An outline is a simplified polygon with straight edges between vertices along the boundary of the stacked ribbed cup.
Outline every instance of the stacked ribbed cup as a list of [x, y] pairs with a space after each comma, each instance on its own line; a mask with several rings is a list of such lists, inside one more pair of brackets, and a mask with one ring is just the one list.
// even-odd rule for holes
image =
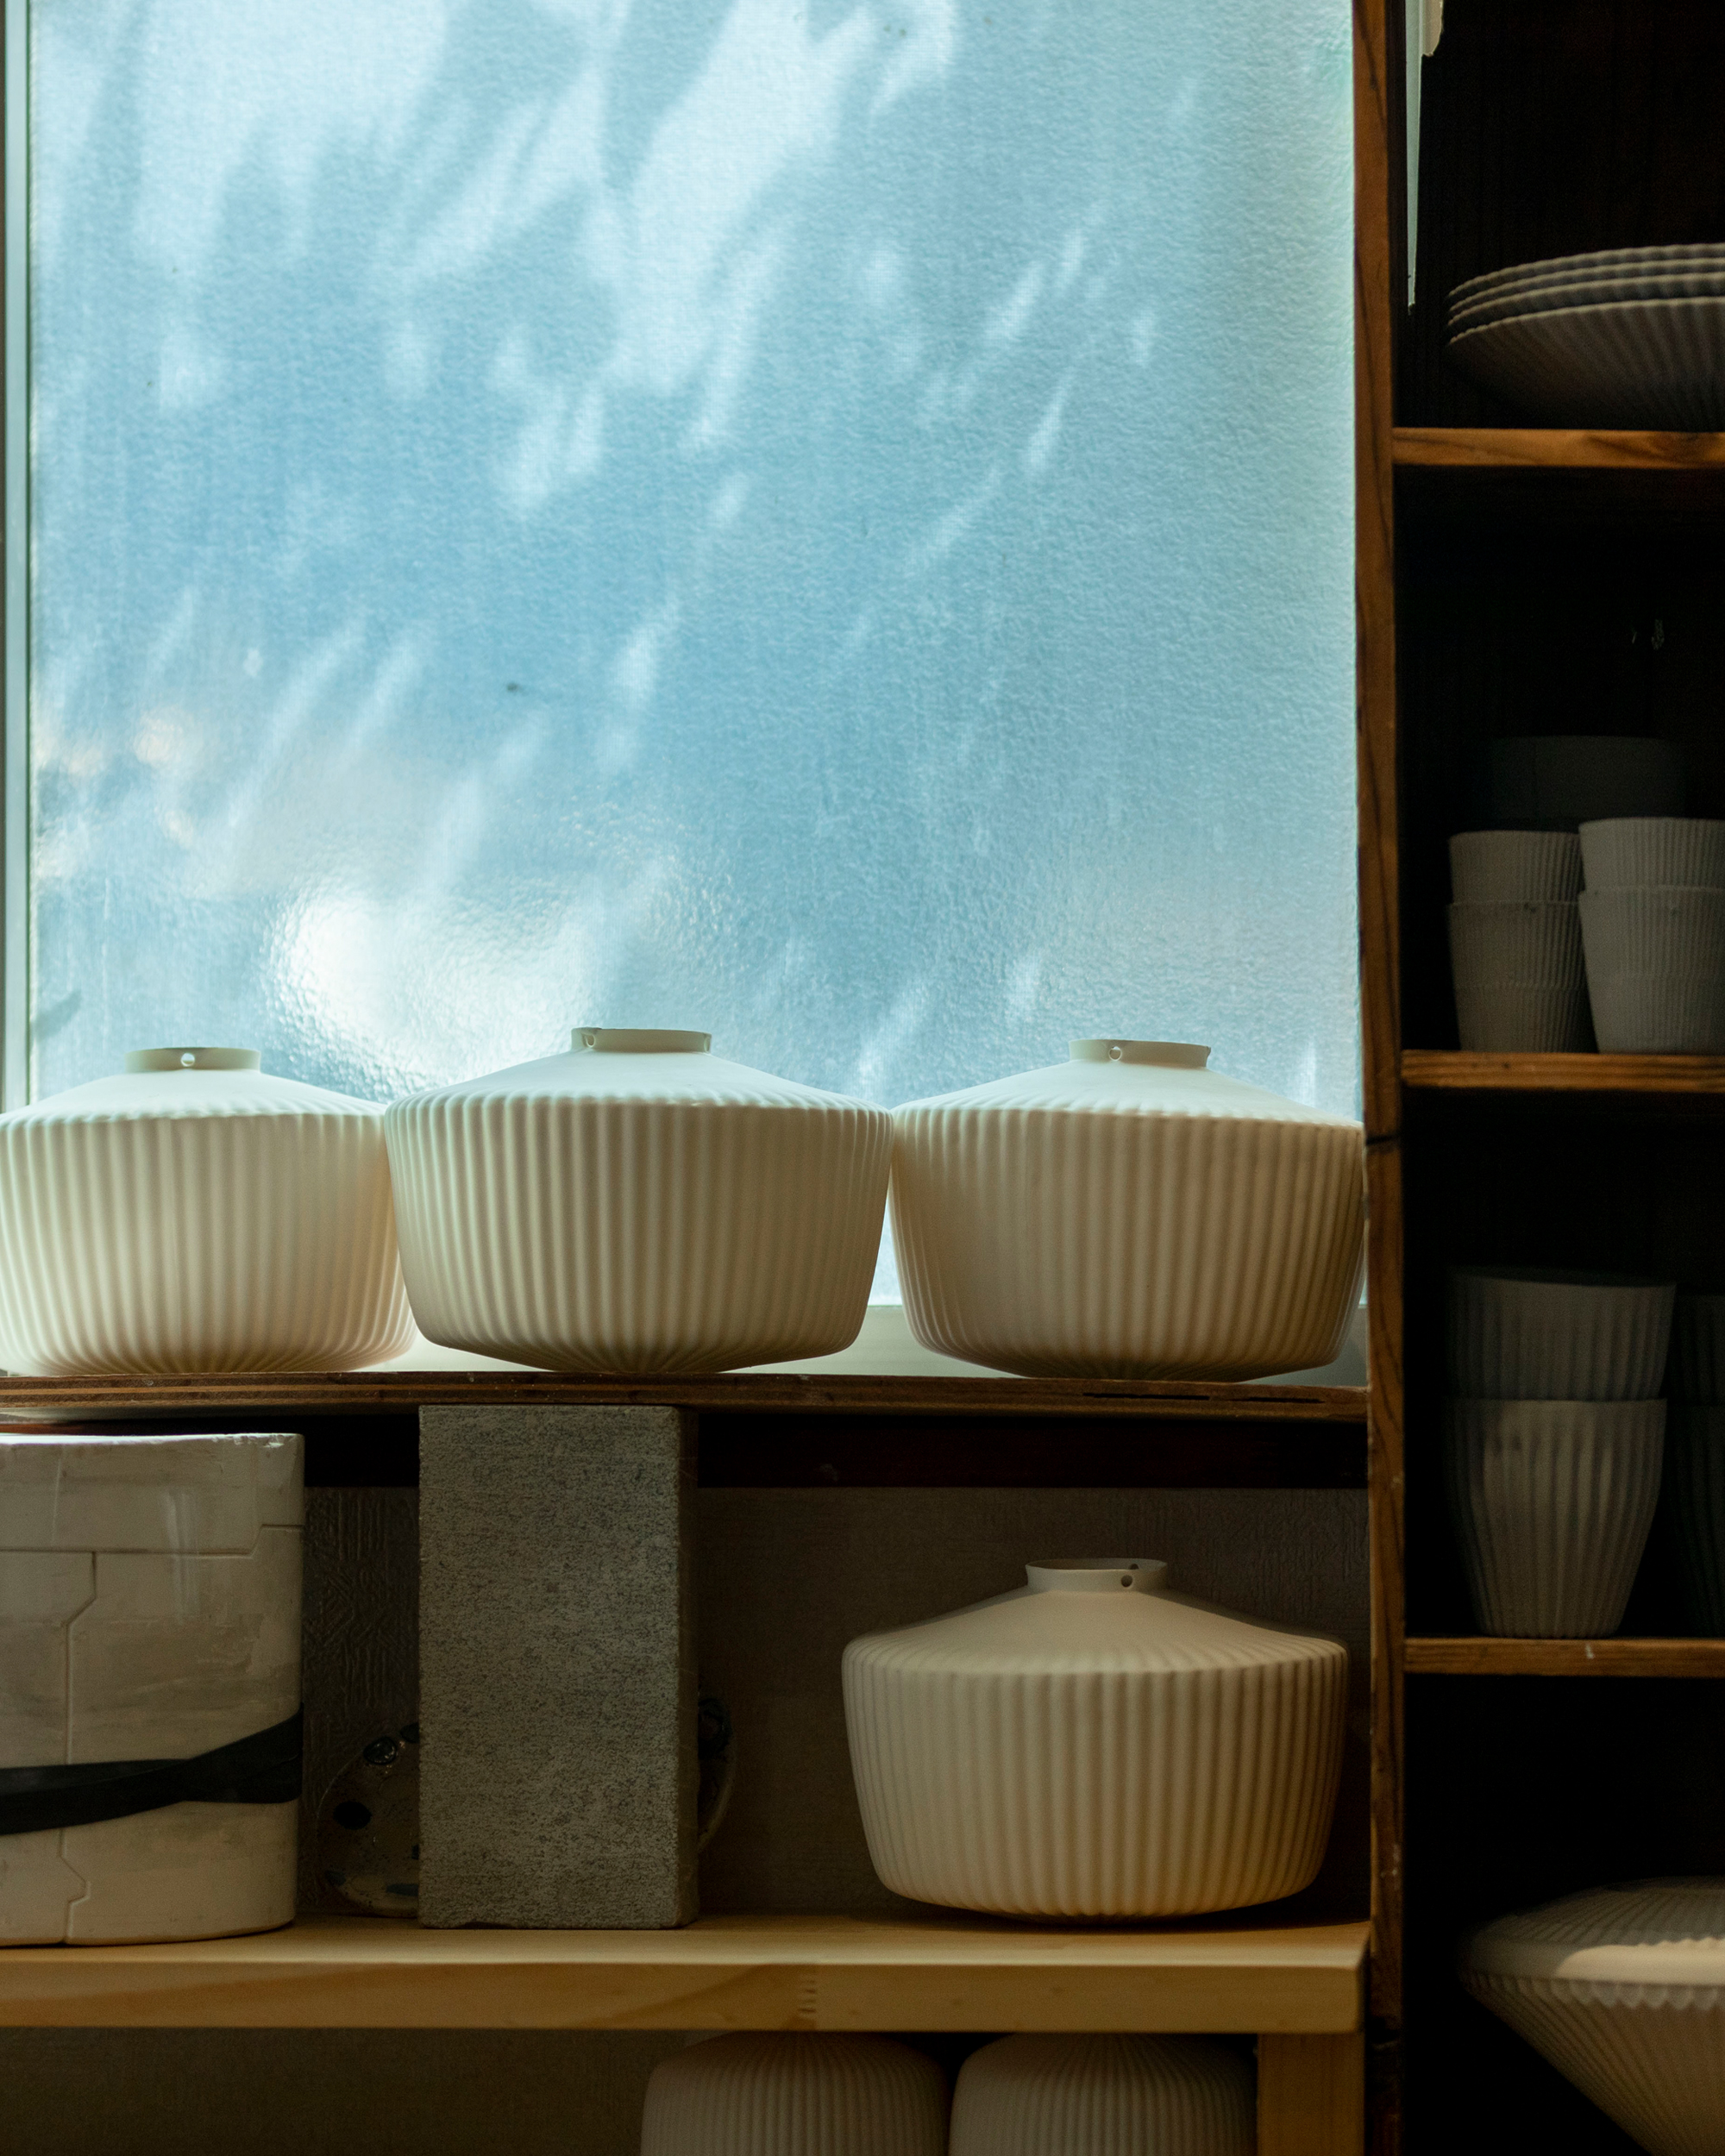
[[1634, 817], [1584, 823], [1579, 831], [1585, 887], [1578, 901], [1592, 1021], [1602, 1050], [1628, 1053], [1725, 1052], [1725, 821], [1668, 817]]
[[1659, 1500], [1666, 1407], [1659, 1395], [1672, 1329], [1674, 1286], [1628, 1276], [1504, 1268], [1455, 1267], [1450, 1275], [1448, 1307], [1449, 1400], [1446, 1406], [1445, 1476], [1477, 1620], [1483, 1633], [1521, 1637], [1602, 1637], [1615, 1632], [1622, 1619]]
[[1583, 874], [1579, 841], [1571, 831], [1530, 830], [1471, 830], [1450, 840], [1453, 902], [1447, 911], [1460, 1046], [1465, 1050], [1510, 1052], [1584, 1050], [1592, 1047], [1578, 899]]
[[1668, 1377], [1670, 1398], [1660, 1507], [1666, 1545], [1672, 1557], [1679, 1593], [1690, 1628], [1700, 1637], [1725, 1637], [1725, 1294], [1686, 1293], [1678, 1295]]

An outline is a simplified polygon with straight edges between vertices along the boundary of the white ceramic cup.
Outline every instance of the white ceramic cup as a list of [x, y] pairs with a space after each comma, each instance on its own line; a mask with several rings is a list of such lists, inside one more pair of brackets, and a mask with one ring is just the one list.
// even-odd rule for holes
[[[1578, 916], [1573, 901], [1511, 901], [1453, 903], [1447, 911], [1460, 1046], [1476, 1051], [1555, 1051], [1587, 1050], [1592, 1044]], [[1515, 837], [1568, 837], [1565, 834], [1509, 834]]]
[[1582, 824], [1578, 839], [1587, 889], [1593, 891], [1649, 887], [1696, 887], [1725, 890], [1725, 820], [1671, 817], [1635, 817], [1600, 819]]
[[1685, 886], [1645, 886], [1583, 891], [1578, 907], [1594, 1027], [1602, 1051], [1623, 1053], [1716, 1053], [1725, 1050], [1725, 889]]
[[1575, 834], [1565, 831], [1489, 830], [1456, 833], [1449, 840], [1453, 899], [1461, 904], [1573, 901], [1582, 887], [1581, 843]]
[[1653, 1399], [1661, 1391], [1670, 1338], [1676, 1286], [1633, 1276], [1552, 1269], [1462, 1266], [1451, 1269], [1448, 1285], [1448, 1355], [1450, 1390], [1472, 1398], [1615, 1401]]
[[1480, 1631], [1493, 1636], [1590, 1638], [1609, 1636], [1620, 1626], [1658, 1504], [1666, 1404], [1662, 1400], [1615, 1401], [1458, 1399], [1446, 1403], [1445, 1482]]

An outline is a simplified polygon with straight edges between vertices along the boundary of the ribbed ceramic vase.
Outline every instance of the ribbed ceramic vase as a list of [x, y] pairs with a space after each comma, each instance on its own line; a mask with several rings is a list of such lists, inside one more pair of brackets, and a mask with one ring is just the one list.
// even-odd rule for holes
[[129, 1054], [125, 1075], [97, 1081], [0, 1117], [0, 1363], [16, 1374], [71, 1376], [107, 1371], [342, 1370], [398, 1357], [411, 1344], [412, 1326], [399, 1268], [380, 1108], [262, 1072], [255, 1050], [172, 1047]]
[[1450, 1269], [1446, 1305], [1448, 1375], [1452, 1393], [1471, 1399], [1578, 1401], [1647, 1401], [1661, 1394], [1671, 1337], [1676, 1286], [1636, 1276], [1529, 1268], [1459, 1266]]
[[1446, 1403], [1445, 1464], [1448, 1496], [1481, 1632], [1496, 1636], [1590, 1638], [1609, 1636], [1620, 1626], [1659, 1502], [1666, 1404], [1662, 1401], [1455, 1401]]
[[986, 2046], [968, 2058], [957, 2079], [951, 2120], [950, 2156], [1253, 2156], [1258, 2146], [1254, 2074], [1246, 2061], [1222, 2046], [1200, 2038], [1088, 2034], [1074, 2036], [1014, 2035]]
[[1019, 1917], [1120, 1918], [1170, 1916], [1251, 1905], [1296, 1893], [1316, 1876], [1325, 1851], [1340, 1771], [1348, 1656], [1339, 1642], [1256, 1622], [1167, 1591], [1165, 1565], [1150, 1559], [1033, 1563], [1026, 1587], [944, 1617], [852, 1641], [843, 1657], [844, 1690], [851, 1758], [871, 1861], [890, 1890], [919, 1901]]
[[194, 1939], [272, 1928], [292, 1921], [297, 1879], [303, 1483], [299, 1435], [97, 1438], [0, 1435], [0, 1944]]
[[1652, 1880], [1590, 1890], [1484, 1925], [1466, 1940], [1459, 1959], [1462, 1980], [1473, 1996], [1515, 2030], [1652, 2156], [1716, 2156], [1725, 2145], [1725, 1878]]
[[1119, 1040], [1075, 1041], [1069, 1062], [900, 1108], [894, 1115], [892, 1229], [908, 1321], [923, 1344], [961, 1359], [1022, 1375], [1245, 1378], [1324, 1365], [1337, 1355], [1358, 1300], [1364, 1247], [1364, 1155], [1362, 1126], [1208, 1071], [1203, 1046]]
[[885, 2038], [810, 2034], [736, 2034], [699, 2042], [657, 2066], [649, 2083], [643, 2122], [642, 2156], [945, 2156], [948, 2105], [944, 2078], [933, 2061], [909, 2046]]
[[1691, 1631], [1699, 1637], [1725, 1638], [1725, 1407], [1673, 1400], [1668, 1406], [1660, 1502], [1662, 1532], [1673, 1561], [1680, 1598]]
[[576, 1371], [704, 1371], [834, 1352], [856, 1338], [866, 1310], [879, 1243], [890, 1163], [891, 1123], [887, 1112], [714, 1058], [706, 1033], [580, 1029], [571, 1052], [393, 1103], [386, 1118], [404, 1267], [415, 1317], [428, 1339], [529, 1364]]

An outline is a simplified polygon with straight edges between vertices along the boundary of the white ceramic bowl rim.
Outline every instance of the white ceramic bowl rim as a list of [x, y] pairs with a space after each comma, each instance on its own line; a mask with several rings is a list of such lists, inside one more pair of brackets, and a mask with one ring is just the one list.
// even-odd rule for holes
[[1028, 1562], [1026, 1568], [1029, 1586], [1034, 1592], [1116, 1593], [1124, 1590], [1151, 1594], [1167, 1586], [1168, 1566], [1165, 1562], [1153, 1559], [1087, 1557], [1076, 1559], [1044, 1559]]
[[1076, 1062], [1110, 1062], [1201, 1069], [1206, 1068], [1211, 1050], [1208, 1046], [1172, 1042], [1133, 1040], [1116, 1037], [1072, 1040], [1069, 1043], [1070, 1060]]
[[1647, 1288], [1662, 1288], [1674, 1285], [1652, 1277], [1590, 1270], [1498, 1265], [1458, 1265], [1450, 1268], [1452, 1277], [1489, 1282], [1495, 1281], [1540, 1285]]
[[572, 1029], [571, 1052], [633, 1054], [700, 1054], [711, 1052], [712, 1035], [708, 1032], [686, 1030], [611, 1028], [585, 1025]]
[[232, 1071], [258, 1071], [260, 1068], [260, 1052], [255, 1050], [202, 1046], [172, 1046], [126, 1052], [124, 1066], [125, 1075], [196, 1069]]

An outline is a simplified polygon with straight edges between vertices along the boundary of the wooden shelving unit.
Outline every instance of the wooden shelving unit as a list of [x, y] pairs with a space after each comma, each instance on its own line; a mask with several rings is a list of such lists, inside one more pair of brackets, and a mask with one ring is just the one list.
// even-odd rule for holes
[[1372, 2147], [1382, 2153], [1562, 2146], [1587, 2156], [1628, 2156], [1634, 2145], [1529, 2049], [1465, 1997], [1452, 1975], [1456, 1936], [1470, 1921], [1612, 1877], [1725, 1871], [1725, 1835], [1707, 1792], [1725, 1763], [1725, 1641], [1686, 1638], [1666, 1566], [1646, 1564], [1621, 1636], [1600, 1640], [1514, 1640], [1474, 1635], [1440, 1478], [1444, 1268], [1459, 1261], [1590, 1265], [1699, 1282], [1725, 1280], [1725, 1057], [1463, 1054], [1457, 1047], [1446, 936], [1448, 834], [1478, 823], [1475, 777], [1490, 739], [1536, 732], [1658, 734], [1684, 749], [1692, 813], [1725, 817], [1725, 751], [1712, 687], [1725, 655], [1725, 435], [1533, 428], [1447, 367], [1442, 351], [1447, 293], [1460, 279], [1510, 263], [1596, 248], [1717, 237], [1725, 226], [1725, 145], [1698, 90], [1725, 61], [1725, 18], [1701, 1], [1448, 0], [1440, 48], [1423, 71], [1416, 304], [1407, 306], [1403, 10], [1396, 0], [1356, 0], [1358, 683], [1365, 1091], [1371, 1194], [1374, 1877]]
[[19, 1949], [0, 1956], [0, 2026], [691, 2029], [1234, 2031], [1273, 2035], [1346, 2037], [1361, 2028], [1365, 1923], [1219, 1921], [1145, 1931], [1030, 1927], [929, 1914], [926, 1917], [712, 1917], [675, 1932], [435, 1931], [385, 1919], [311, 1917], [273, 1934], [172, 1945]]

